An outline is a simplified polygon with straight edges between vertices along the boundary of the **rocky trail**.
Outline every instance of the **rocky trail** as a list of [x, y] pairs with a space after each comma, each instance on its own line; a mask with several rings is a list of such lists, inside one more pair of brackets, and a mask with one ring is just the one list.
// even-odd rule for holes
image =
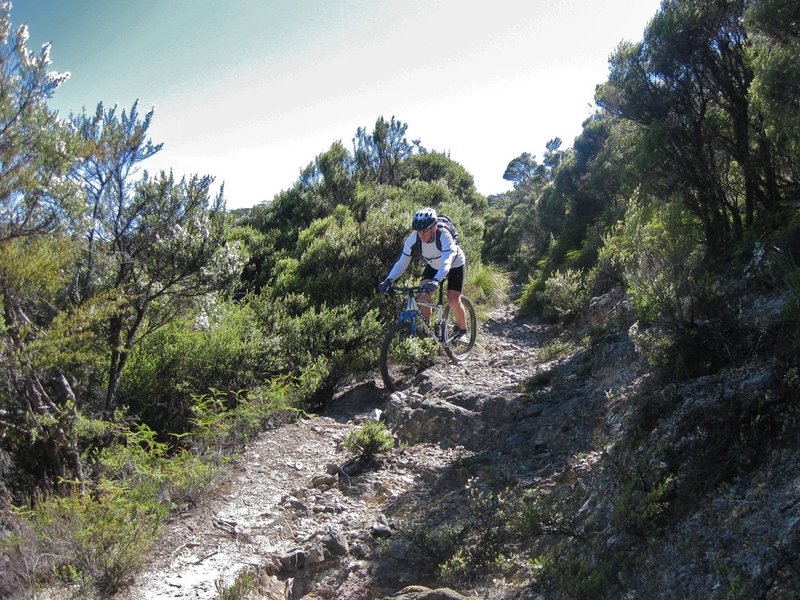
[[[551, 465], [555, 430], [564, 435], [563, 411], [532, 426], [532, 418], [541, 417], [545, 407], [525, 392], [525, 384], [543, 364], [535, 358], [550, 333], [545, 327], [516, 321], [512, 306], [492, 313], [480, 332], [478, 346], [466, 364], [454, 365], [444, 362], [425, 372], [416, 389], [389, 395], [378, 380], [363, 381], [339, 393], [323, 414], [264, 433], [247, 448], [224, 483], [198, 507], [171, 520], [148, 568], [120, 598], [138, 600], [218, 598], [245, 568], [258, 574], [260, 598], [378, 598], [391, 595], [409, 586], [426, 584], [432, 567], [405, 541], [394, 535], [399, 523], [422, 522], [434, 515], [439, 520], [462, 507], [470, 488], [477, 481], [500, 478], [535, 479], [531, 461], [497, 463], [497, 454], [533, 453], [545, 457], [539, 466]], [[381, 460], [381, 464], [348, 477], [341, 468], [350, 458], [341, 440], [357, 426], [380, 415], [402, 446]]]
[[[635, 329], [620, 292], [593, 299], [581, 329], [566, 331], [518, 319], [512, 306], [494, 311], [481, 326], [477, 349], [464, 365], [442, 362], [420, 374], [411, 390], [389, 395], [374, 374], [339, 391], [322, 414], [266, 432], [247, 447], [224, 482], [198, 507], [172, 518], [146, 572], [139, 575], [119, 600], [244, 600], [245, 596], [226, 593], [242, 573], [251, 572], [259, 585], [248, 599], [435, 600], [547, 600], [564, 597], [681, 600], [685, 598], [786, 600], [800, 597], [797, 557], [800, 553], [800, 379], [765, 355], [695, 378], [660, 385], [634, 350]], [[484, 498], [518, 497], [530, 491], [555, 501], [542, 523], [571, 544], [562, 547], [585, 562], [564, 564], [559, 588], [540, 589], [535, 565], [521, 557], [508, 577], [462, 577], [443, 589], [438, 567], [464, 545], [439, 548], [441, 532], [457, 528], [475, 549], [492, 537], [482, 524], [491, 523], [495, 509], [490, 506], [483, 521], [473, 519]], [[395, 437], [397, 447], [374, 464], [356, 471], [342, 441], [353, 429], [374, 418], [382, 419]], [[743, 298], [740, 321], [779, 317], [781, 304], [763, 297]], [[534, 533], [522, 553], [546, 552], [547, 537]]]

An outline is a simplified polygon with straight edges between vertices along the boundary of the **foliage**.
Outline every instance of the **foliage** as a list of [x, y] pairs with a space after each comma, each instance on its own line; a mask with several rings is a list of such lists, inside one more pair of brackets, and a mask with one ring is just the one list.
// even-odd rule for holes
[[781, 152], [766, 135], [761, 117], [751, 106], [750, 87], [754, 76], [744, 57], [750, 39], [744, 22], [744, 2], [666, 2], [648, 26], [640, 43], [622, 43], [611, 59], [611, 71], [608, 82], [599, 87], [596, 97], [599, 104], [614, 115], [639, 124], [643, 133], [642, 162], [648, 170], [648, 181], [661, 195], [676, 189], [685, 210], [700, 220], [705, 243], [712, 251], [726, 248], [757, 220], [774, 210], [783, 193], [779, 163], [771, 158]]
[[639, 448], [632, 458], [623, 459], [613, 452], [605, 453], [605, 464], [617, 482], [617, 492], [612, 513], [615, 521], [620, 530], [638, 534], [645, 534], [658, 525], [670, 506], [670, 494], [673, 490], [675, 477], [665, 471], [663, 460], [664, 448], [656, 446]]
[[433, 560], [438, 564], [442, 564], [449, 558], [455, 555], [467, 534], [468, 530], [466, 523], [460, 522], [449, 522], [432, 526], [428, 524], [416, 522], [411, 522], [404, 524], [402, 531], [404, 535], [419, 553]]
[[557, 271], [545, 282], [542, 294], [545, 305], [544, 312], [545, 316], [551, 315], [557, 318], [559, 322], [566, 323], [576, 318], [585, 310], [589, 297], [584, 274], [577, 270], [568, 269], [563, 271]]
[[521, 310], [524, 314], [535, 315], [542, 315], [544, 308], [544, 299], [543, 295], [546, 283], [539, 271], [535, 276], [529, 275], [527, 282], [523, 285], [521, 294], [517, 302]]
[[[242, 443], [242, 436], [262, 430], [267, 420], [279, 418], [289, 410], [281, 389], [277, 386], [272, 389], [253, 393], [234, 402], [226, 395], [198, 398], [195, 407], [194, 429], [191, 435], [178, 437], [182, 449], [158, 439], [157, 432], [144, 425], [127, 428], [121, 424], [86, 423], [95, 430], [93, 437], [113, 440], [97, 450], [93, 470], [96, 474], [92, 494], [80, 493], [76, 484], [71, 495], [38, 501], [30, 510], [20, 513], [33, 528], [35, 538], [17, 541], [20, 552], [54, 556], [53, 571], [60, 576], [77, 581], [85, 591], [93, 589], [106, 596], [126, 585], [131, 575], [139, 571], [164, 519], [171, 512], [198, 503], [215, 479], [219, 470], [220, 455], [228, 454]], [[35, 579], [46, 575], [40, 571], [28, 574]], [[49, 568], [46, 562], [41, 562], [40, 568]]]
[[350, 374], [364, 369], [375, 362], [378, 350], [376, 342], [382, 329], [375, 310], [359, 316], [354, 305], [342, 305], [329, 308], [325, 306], [318, 310], [310, 307], [295, 314], [287, 311], [287, 307], [269, 303], [275, 312], [270, 315], [270, 330], [281, 350], [280, 356], [286, 361], [286, 374], [295, 375], [300, 394], [297, 400], [311, 406], [321, 406], [327, 401], [336, 385]]
[[745, 25], [750, 32], [750, 43], [746, 48], [747, 61], [753, 72], [753, 80], [748, 93], [760, 115], [764, 118], [766, 132], [770, 138], [786, 146], [789, 160], [796, 167], [800, 158], [800, 133], [798, 107], [798, 93], [796, 82], [800, 80], [800, 69], [798, 59], [800, 55], [800, 33], [797, 28], [797, 20], [800, 15], [800, 8], [794, 3], [782, 2], [778, 0], [761, 0], [750, 4], [745, 14]]
[[66, 178], [77, 150], [76, 138], [47, 106], [46, 101], [70, 75], [49, 70], [51, 62], [49, 44], [43, 46], [37, 55], [26, 48], [29, 37], [27, 26], [23, 25], [13, 32], [10, 16], [10, 3], [4, 3], [0, 8], [0, 87], [3, 91], [0, 98], [0, 244], [14, 238], [45, 234], [67, 223], [75, 216], [79, 206], [75, 186]]
[[509, 275], [498, 267], [484, 263], [479, 263], [470, 267], [468, 271], [464, 292], [477, 306], [495, 307], [504, 305], [508, 301], [511, 282]]
[[580, 507], [586, 499], [586, 490], [581, 487], [573, 489], [566, 486], [559, 486], [551, 491], [537, 490], [522, 496], [509, 511], [509, 527], [516, 536], [527, 537], [550, 536], [564, 536], [576, 538], [582, 536], [577, 521], [577, 514]]
[[144, 566], [147, 554], [154, 540], [164, 516], [164, 509], [154, 500], [140, 496], [137, 501], [132, 501], [125, 488], [109, 483], [104, 485], [96, 499], [86, 495], [76, 495], [51, 499], [37, 504], [27, 516], [34, 525], [41, 553], [55, 557], [56, 563], [55, 572], [78, 582], [85, 591], [96, 590], [104, 596], [111, 595], [126, 585], [129, 578]]
[[354, 156], [357, 178], [361, 181], [370, 181], [378, 184], [399, 185], [401, 181], [401, 162], [412, 154], [414, 148], [405, 137], [408, 125], [392, 117], [388, 123], [383, 117], [379, 117], [375, 124], [372, 134], [368, 134], [365, 128], [359, 128], [354, 139]]
[[629, 204], [624, 220], [604, 240], [605, 244], [600, 253], [598, 268], [620, 273], [640, 321], [631, 334], [638, 351], [644, 355], [652, 365], [671, 370], [676, 376], [710, 368], [726, 354], [722, 351], [724, 327], [705, 325], [713, 318], [718, 324], [724, 316], [724, 309], [709, 303], [716, 293], [713, 284], [703, 267], [703, 250], [696, 236], [695, 219], [682, 210], [678, 202], [659, 204], [637, 198]]
[[475, 188], [474, 179], [463, 166], [452, 160], [445, 154], [431, 151], [411, 155], [403, 164], [404, 181], [415, 180], [431, 183], [442, 181], [458, 200], [478, 214], [482, 213], [487, 207], [486, 199]]
[[140, 181], [132, 181], [139, 163], [157, 152], [161, 146], [153, 144], [147, 136], [153, 114], [152, 110], [141, 120], [135, 102], [132, 108], [117, 115], [116, 107], [106, 111], [100, 103], [93, 118], [83, 114], [73, 118], [73, 124], [86, 141], [87, 152], [77, 172], [86, 192], [89, 214], [84, 266], [79, 273], [78, 297], [83, 301], [101, 292], [119, 294], [122, 301], [107, 323], [104, 333], [109, 345], [109, 360], [104, 409], [109, 414], [115, 408], [120, 381], [133, 348], [145, 336], [172, 321], [196, 304], [197, 299], [226, 285], [238, 274], [242, 266], [236, 248], [226, 242], [223, 192], [210, 202], [209, 190], [214, 178], [194, 176], [176, 182], [173, 175], [164, 173], [151, 179], [146, 172]]
[[639, 317], [648, 322], [670, 323], [689, 322], [694, 319], [694, 307], [699, 291], [695, 283], [702, 258], [702, 251], [696, 239], [693, 219], [683, 211], [676, 202], [659, 205], [645, 201], [632, 201], [626, 213], [624, 224], [619, 225], [612, 236], [606, 237], [599, 261], [619, 264], [629, 293], [635, 304]]
[[781, 279], [786, 286], [790, 294], [795, 310], [800, 310], [800, 267], [790, 253], [784, 251], [776, 247], [772, 253], [772, 260], [775, 265]]
[[619, 571], [620, 567], [614, 557], [602, 554], [597, 557], [590, 556], [579, 548], [567, 548], [564, 553], [552, 559], [550, 564], [552, 571], [551, 575], [559, 582], [561, 588], [572, 598], [579, 600], [611, 600], [619, 597], [620, 589], [620, 584], [616, 576]]
[[173, 433], [187, 432], [193, 396], [207, 394], [213, 389], [236, 391], [258, 387], [285, 368], [286, 359], [281, 357], [276, 340], [266, 331], [253, 325], [256, 313], [250, 300], [235, 303], [216, 297], [208, 297], [196, 313], [174, 321], [144, 339], [133, 351], [119, 393], [122, 402], [143, 421]]
[[257, 583], [256, 578], [251, 570], [246, 569], [241, 571], [230, 585], [226, 585], [222, 579], [215, 580], [215, 588], [217, 593], [216, 600], [245, 600], [251, 596], [249, 595], [257, 589]]
[[424, 364], [424, 359], [429, 357], [432, 361], [439, 352], [439, 348], [435, 341], [429, 337], [413, 336], [403, 337], [392, 350], [394, 359], [400, 364]]
[[369, 462], [373, 460], [377, 454], [385, 453], [391, 450], [394, 445], [394, 440], [391, 434], [383, 423], [378, 421], [371, 421], [358, 428], [348, 433], [343, 442], [346, 449], [356, 456], [362, 462]]
[[29, 51], [27, 26], [12, 31], [9, 2], [0, 6], [0, 182], [0, 364], [5, 375], [0, 392], [0, 414], [9, 416], [0, 422], [0, 442], [15, 466], [14, 483], [23, 485], [29, 475], [45, 487], [56, 485], [59, 477], [81, 477], [79, 455], [70, 436], [75, 415], [74, 378], [69, 377], [71, 369], [91, 371], [96, 355], [88, 349], [95, 340], [91, 334], [93, 306], [60, 313], [67, 305], [66, 292], [77, 243], [68, 237], [68, 227], [79, 218], [80, 201], [77, 188], [68, 176], [79, 149], [78, 140], [45, 104], [68, 75], [50, 71], [50, 47], [46, 44], [38, 54]]
[[271, 385], [253, 388], [246, 392], [223, 392], [213, 389], [207, 394], [193, 396], [191, 407], [191, 429], [184, 440], [194, 452], [202, 456], [213, 457], [225, 456], [236, 451], [256, 434], [271, 424], [289, 420], [303, 413], [291, 401], [286, 384], [280, 379], [276, 379]]
[[[609, 78], [597, 88], [598, 111], [586, 121], [572, 148], [562, 149], [560, 139], [549, 140], [540, 161], [528, 151], [511, 160], [504, 175], [515, 189], [486, 201], [463, 166], [407, 137], [408, 125], [392, 117], [356, 131], [352, 151], [339, 141], [313, 158], [294, 186], [235, 221], [225, 210], [222, 193], [210, 198], [211, 177], [137, 174], [140, 164], [162, 148], [147, 138], [154, 111], [106, 109], [71, 117], [67, 127], [45, 105], [66, 75], [49, 72], [49, 47], [30, 53], [25, 26], [13, 33], [7, 4], [0, 9], [0, 246], [0, 366], [6, 374], [0, 393], [0, 485], [20, 500], [37, 489], [66, 494], [38, 500], [26, 516], [37, 529], [36, 552], [54, 555], [58, 573], [110, 594], [135, 570], [166, 512], [196, 503], [230, 453], [261, 429], [325, 404], [342, 381], [374, 366], [380, 338], [398, 308], [373, 292], [396, 258], [414, 210], [428, 204], [455, 220], [468, 260], [466, 293], [483, 305], [504, 302], [512, 278], [523, 286], [518, 303], [526, 313], [567, 321], [578, 316], [590, 294], [621, 282], [634, 304], [639, 322], [630, 332], [637, 349], [657, 365], [688, 370], [729, 349], [715, 309], [712, 267], [725, 262], [734, 243], [747, 255], [754, 240], [784, 239], [776, 265], [790, 294], [798, 298], [796, 238], [791, 227], [800, 171], [797, 84], [800, 51], [796, 5], [775, 0], [664, 2], [639, 43], [622, 43], [611, 57]], [[580, 536], [575, 516], [581, 489], [528, 496], [517, 507], [516, 534], [499, 521], [510, 510], [496, 502], [490, 515], [470, 505], [470, 523], [433, 531], [425, 541], [445, 579], [465, 581], [479, 571], [503, 570], [509, 534]], [[645, 531], [666, 513], [672, 481], [655, 460], [622, 468], [612, 518], [629, 531]], [[547, 557], [549, 575], [574, 597], [609, 597], [619, 592], [613, 573], [621, 557], [597, 556], [580, 546]], [[366, 455], [390, 449], [391, 436], [384, 430], [352, 432], [351, 451]], [[537, 361], [556, 359], [574, 348], [558, 339], [540, 350]], [[526, 390], [555, 380], [547, 370], [522, 384]], [[786, 385], [796, 389], [796, 374], [789, 370]], [[407, 352], [424, 353], [434, 348], [408, 346]]]

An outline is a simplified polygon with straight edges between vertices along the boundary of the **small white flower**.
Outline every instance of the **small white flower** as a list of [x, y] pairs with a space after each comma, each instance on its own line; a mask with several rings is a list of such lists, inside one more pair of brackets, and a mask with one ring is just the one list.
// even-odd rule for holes
[[29, 37], [29, 32], [27, 24], [22, 24], [18, 30], [18, 37], [20, 45], [23, 46], [28, 43]]

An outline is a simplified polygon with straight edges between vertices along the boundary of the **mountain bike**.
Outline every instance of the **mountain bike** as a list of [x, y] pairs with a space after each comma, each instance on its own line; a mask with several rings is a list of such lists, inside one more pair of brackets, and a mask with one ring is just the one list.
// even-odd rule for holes
[[[477, 322], [472, 302], [462, 295], [461, 299], [466, 318], [466, 333], [462, 335], [458, 334], [455, 316], [447, 302], [442, 301], [443, 289], [440, 283], [438, 294], [438, 303], [428, 302], [419, 299], [421, 286], [392, 286], [389, 290], [389, 294], [398, 293], [406, 295], [405, 309], [400, 312], [398, 321], [391, 326], [383, 341], [380, 356], [381, 373], [386, 389], [396, 391], [407, 388], [420, 372], [433, 365], [442, 352], [456, 363], [466, 359], [474, 347], [477, 333]], [[431, 326], [423, 317], [421, 307], [431, 308]]]

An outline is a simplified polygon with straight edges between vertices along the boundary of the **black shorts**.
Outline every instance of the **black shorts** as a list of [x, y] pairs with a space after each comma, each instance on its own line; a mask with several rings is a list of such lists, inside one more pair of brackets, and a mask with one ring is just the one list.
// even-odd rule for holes
[[[447, 276], [448, 291], [457, 291], [461, 292], [463, 290], [464, 272], [464, 265], [451, 268]], [[426, 263], [426, 265], [422, 277], [423, 280], [432, 280], [438, 271]]]

